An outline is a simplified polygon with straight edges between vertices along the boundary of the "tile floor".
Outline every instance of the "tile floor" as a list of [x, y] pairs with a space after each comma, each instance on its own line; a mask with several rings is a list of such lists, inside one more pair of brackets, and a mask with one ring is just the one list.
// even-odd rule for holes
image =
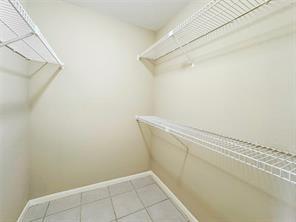
[[151, 176], [145, 177], [125, 182], [70, 196], [44, 203], [32, 206], [26, 212], [22, 222], [184, 222], [189, 221], [186, 217], [172, 202], [155, 182]]

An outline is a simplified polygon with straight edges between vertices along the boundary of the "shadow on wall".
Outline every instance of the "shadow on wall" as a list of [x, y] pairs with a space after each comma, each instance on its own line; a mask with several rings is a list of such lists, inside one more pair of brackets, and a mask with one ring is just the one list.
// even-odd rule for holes
[[[210, 44], [212, 44], [219, 40], [219, 39], [212, 40], [204, 45], [198, 47], [190, 50], [190, 56], [196, 65], [213, 59], [225, 56], [229, 54], [235, 53], [250, 48], [264, 44], [266, 44], [270, 41], [278, 40], [292, 34], [296, 32], [296, 28], [292, 29], [290, 25], [287, 25], [275, 30], [270, 31], [265, 33], [240, 42], [233, 43], [229, 45], [221, 47], [216, 48], [211, 50], [207, 50], [202, 47], [206, 47]], [[174, 57], [168, 58], [164, 61], [159, 62], [157, 65], [160, 67], [156, 68], [158, 74], [162, 74], [182, 69], [186, 68], [190, 68], [190, 66], [183, 65], [186, 63], [184, 56], [172, 56]], [[201, 50], [199, 52], [195, 52], [195, 50], [199, 49]]]
[[146, 148], [150, 159], [154, 158], [153, 157], [151, 153], [152, 145], [151, 143], [152, 131], [150, 128], [151, 127], [144, 127], [142, 123], [138, 122], [137, 122], [141, 135], [144, 141], [145, 145]]
[[[139, 122], [137, 122], [140, 131], [146, 147], [150, 159], [154, 161], [153, 156], [151, 152], [152, 148], [152, 136], [155, 136], [152, 129], [144, 124]], [[183, 150], [185, 153], [181, 166], [179, 171], [180, 171], [177, 178], [181, 178], [185, 168], [185, 164], [188, 156], [189, 154], [189, 149], [188, 145], [177, 137], [173, 135], [170, 135], [177, 141], [177, 145], [176, 143], [171, 143], [168, 139], [167, 142], [171, 144], [171, 146], [175, 147], [175, 148]]]
[[[153, 137], [157, 136], [152, 128], [142, 123], [138, 123], [140, 129], [148, 151], [150, 154], [150, 168], [161, 177], [161, 178], [170, 188], [193, 214], [201, 221], [222, 222], [227, 222], [220, 218], [217, 213], [207, 205], [201, 196], [188, 186], [184, 181], [185, 168], [187, 160], [189, 156], [189, 148], [187, 144], [183, 141], [176, 137], [170, 137], [163, 138], [164, 142], [168, 145], [168, 152], [164, 154], [167, 159], [167, 161], [160, 161], [157, 155], [156, 156], [154, 150], [153, 146], [156, 145], [152, 143]], [[175, 162], [174, 166], [169, 167], [163, 163], [168, 161], [169, 162], [171, 161]]]
[[32, 71], [30, 75], [31, 79], [29, 80], [34, 81], [34, 83], [38, 82], [38, 84], [34, 84], [35, 88], [30, 88], [30, 95], [29, 102], [30, 108], [34, 108], [35, 104], [37, 103], [39, 99], [49, 86], [56, 77], [61, 71], [63, 67], [56, 67], [56, 65], [48, 64], [49, 63], [45, 63], [38, 67], [39, 68], [34, 67], [34, 71]]
[[27, 94], [28, 85], [27, 72], [27, 65], [26, 61], [18, 57], [11, 51], [3, 47], [0, 50], [0, 222], [15, 222], [21, 211], [29, 198], [29, 167], [28, 144], [28, 136], [27, 132], [28, 126], [28, 117]]
[[148, 71], [149, 69], [150, 73], [155, 74], [155, 64], [152, 60], [146, 59], [142, 59], [140, 58], [138, 59], [141, 63], [142, 61], [142, 63], [147, 69]]
[[231, 221], [252, 222], [263, 221], [276, 222], [280, 221], [291, 222], [296, 218], [296, 190], [294, 185], [231, 159], [208, 150], [204, 147], [189, 143], [159, 130], [149, 129], [150, 127], [144, 124], [139, 124], [144, 140], [150, 141], [147, 147], [151, 156], [151, 168], [177, 195], [184, 204], [202, 221], [233, 222]]
[[0, 69], [0, 73], [4, 73], [14, 76], [26, 79], [30, 79], [29, 78], [28, 76], [24, 75], [24, 73], [18, 72], [12, 69], [11, 69], [4, 67], [1, 66]]
[[[2, 100], [0, 104], [0, 116], [11, 116], [21, 114], [27, 112], [27, 104], [25, 103], [25, 99], [24, 97], [24, 101], [13, 100], [13, 102], [12, 103], [9, 99], [5, 99], [5, 94], [10, 93], [9, 90], [13, 90], [10, 86], [5, 85], [6, 87], [10, 87], [10, 89], [3, 87], [0, 85], [0, 96], [3, 92], [4, 97], [0, 99]], [[25, 81], [30, 78], [24, 72], [24, 70], [18, 70], [17, 68], [13, 67], [9, 64], [3, 63], [5, 64], [1, 64], [0, 69], [0, 75], [2, 75], [6, 80], [5, 76], [9, 76], [16, 77], [15, 79], [9, 81], [11, 82], [16, 81], [16, 85], [20, 84], [20, 81]], [[24, 89], [25, 84], [21, 84], [20, 87], [22, 87], [22, 90], [26, 91], [25, 87]], [[0, 82], [0, 84], [2, 84], [2, 82]], [[15, 89], [18, 90], [20, 89]]]
[[22, 113], [27, 112], [27, 108], [28, 108], [26, 104], [21, 103], [17, 103], [13, 104], [14, 103], [10, 103], [8, 104], [0, 104], [0, 116], [3, 117], [3, 116], [7, 117], [8, 115], [13, 116], [13, 115], [24, 114]]
[[[31, 72], [30, 70], [26, 75], [22, 72], [18, 72], [17, 70], [11, 69], [8, 67], [1, 66], [0, 69], [0, 74], [5, 73], [5, 75], [9, 74], [10, 75], [21, 78], [26, 79], [30, 81], [38, 82], [38, 87], [33, 89], [30, 95], [29, 102], [30, 107], [33, 108], [36, 103], [40, 97], [45, 91], [58, 74], [62, 71], [62, 67], [55, 65], [56, 64], [42, 63], [35, 62], [30, 65]], [[7, 105], [3, 105], [2, 103], [1, 108], [1, 114], [6, 113], [13, 113], [24, 110], [27, 107], [23, 105], [13, 104]]]
[[[257, 20], [243, 23], [241, 22], [238, 23], [239, 27], [235, 27], [238, 25], [234, 25], [227, 30], [222, 29], [222, 32], [214, 33], [203, 39], [192, 43], [183, 49], [190, 58], [191, 58], [195, 65], [217, 58], [221, 57], [257, 46], [282, 38], [284, 38], [296, 32], [296, 27], [292, 18], [289, 20], [285, 19], [285, 22], [278, 24], [277, 20], [281, 20], [284, 16], [291, 18], [288, 13], [294, 12], [296, 8], [294, 4], [290, 7], [287, 7], [269, 15], [261, 18]], [[182, 52], [177, 51], [177, 52], [160, 59], [156, 64], [155, 72], [158, 74], [162, 74], [186, 68], [186, 59]]]

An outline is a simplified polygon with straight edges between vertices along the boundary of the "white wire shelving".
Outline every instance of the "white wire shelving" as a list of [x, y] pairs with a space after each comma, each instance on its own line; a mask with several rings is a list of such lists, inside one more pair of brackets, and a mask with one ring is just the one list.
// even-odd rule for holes
[[136, 119], [138, 122], [146, 124], [190, 142], [200, 145], [210, 150], [248, 165], [289, 182], [296, 185], [296, 155], [285, 152], [279, 151], [275, 149], [253, 144], [236, 139], [227, 137], [206, 131], [191, 127], [177, 124], [173, 122], [154, 116], [137, 116]]
[[22, 5], [18, 0], [0, 0], [0, 47], [6, 47], [12, 50], [26, 59], [41, 62], [59, 64], [62, 68], [63, 64], [57, 56], [38, 28], [34, 23]]
[[277, 0], [212, 0], [199, 10], [194, 13], [188, 18], [164, 36], [158, 41], [138, 56], [138, 59], [147, 59], [151, 61], [155, 61], [164, 57], [174, 52], [180, 51], [181, 53], [185, 52], [184, 47], [190, 46], [193, 42], [195, 43], [204, 39], [211, 34], [216, 32], [229, 25], [236, 22], [242, 18], [256, 12], [260, 13], [261, 9], [266, 7]]

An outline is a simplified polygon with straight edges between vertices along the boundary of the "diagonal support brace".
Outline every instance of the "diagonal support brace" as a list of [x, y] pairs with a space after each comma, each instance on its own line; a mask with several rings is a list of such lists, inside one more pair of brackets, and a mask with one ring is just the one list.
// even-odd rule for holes
[[177, 38], [172, 31], [171, 33], [170, 31], [169, 36], [173, 38], [176, 44], [180, 50], [181, 52], [182, 50], [182, 52], [188, 61], [188, 63], [192, 66], [190, 67], [194, 67], [195, 66], [194, 61], [190, 58], [188, 54], [185, 50], [183, 46], [182, 46]]
[[24, 39], [34, 35], [36, 33], [31, 32], [31, 33], [26, 34], [22, 36], [19, 36], [15, 38], [11, 39], [7, 41], [1, 42], [0, 44], [0, 48], [8, 45], [13, 43]]

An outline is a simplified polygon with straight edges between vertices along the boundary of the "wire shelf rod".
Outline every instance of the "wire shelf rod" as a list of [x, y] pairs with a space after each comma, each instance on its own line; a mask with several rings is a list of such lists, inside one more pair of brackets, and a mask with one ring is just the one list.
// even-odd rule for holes
[[18, 0], [0, 0], [0, 30], [2, 35], [0, 37], [1, 46], [5, 46], [23, 57], [33, 61], [54, 63], [59, 64], [62, 68], [63, 64], [57, 56], [44, 37], [38, 28], [34, 23], [24, 8]]
[[[177, 26], [149, 48], [139, 55], [139, 58], [154, 60], [160, 59], [166, 56], [187, 46], [196, 41], [204, 38], [214, 32], [218, 30], [222, 30], [222, 28], [236, 21], [241, 20], [239, 19], [246, 16], [252, 14], [255, 10], [259, 12], [262, 7], [268, 5], [272, 0], [211, 0], [210, 2], [200, 9], [194, 13], [182, 23]], [[170, 43], [171, 36], [175, 36], [181, 43], [175, 45]]]
[[[137, 117], [137, 121], [144, 123], [169, 133], [180, 138], [199, 145], [217, 153], [221, 154], [263, 171], [289, 182], [296, 184], [296, 156], [292, 154], [261, 146], [235, 139], [231, 139], [217, 134], [208, 132], [190, 127], [182, 126], [157, 117], [141, 116]], [[223, 143], [222, 138], [223, 138], [228, 142]], [[228, 143], [233, 140], [233, 144]]]

